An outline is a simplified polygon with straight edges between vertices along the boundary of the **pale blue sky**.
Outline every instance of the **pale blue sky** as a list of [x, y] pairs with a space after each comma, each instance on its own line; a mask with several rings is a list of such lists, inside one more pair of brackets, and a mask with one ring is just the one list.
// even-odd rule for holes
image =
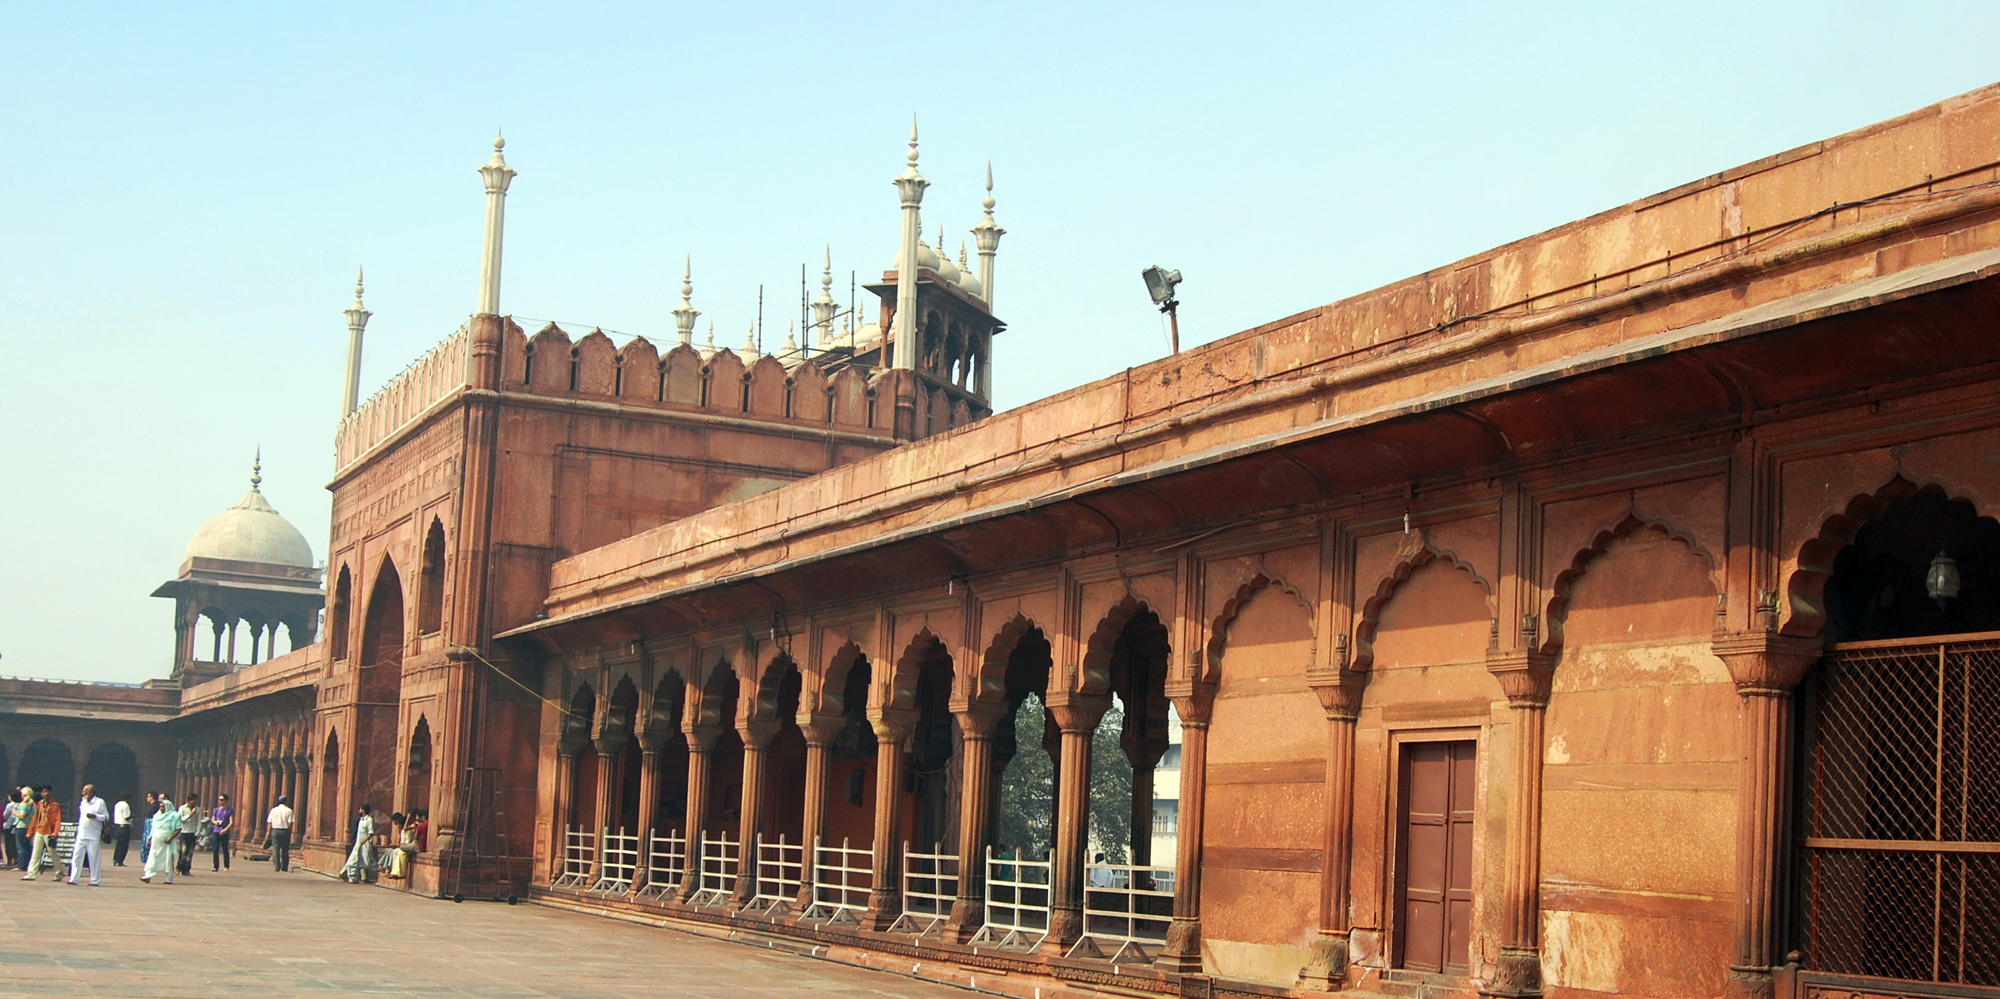
[[1879, 3], [1634, 5], [1268, 4], [582, 5], [5, 5], [0, 22], [0, 409], [0, 674], [133, 681], [166, 673], [172, 652], [171, 604], [146, 595], [178, 569], [187, 536], [243, 493], [252, 449], [263, 446], [267, 495], [325, 557], [331, 444], [354, 268], [368, 267], [370, 321], [364, 394], [461, 323], [475, 295], [483, 199], [475, 172], [500, 125], [519, 176], [509, 200], [503, 311], [668, 339], [682, 254], [694, 254], [696, 302], [724, 345], [740, 343], [763, 282], [770, 343], [795, 311], [797, 270], [830, 243], [843, 294], [850, 268], [878, 276], [895, 251], [897, 174], [911, 112], [922, 119], [927, 232], [975, 223], [982, 165], [992, 159], [1003, 226], [995, 304], [1010, 326], [995, 350], [998, 403], [1015, 406], [1162, 354], [1166, 340], [1137, 275], [1150, 262], [1183, 269], [1183, 337], [1198, 343], [1355, 293], [1740, 163], [1895, 115], [2000, 79], [2000, 5], [1930, 5], [1917, 17]]

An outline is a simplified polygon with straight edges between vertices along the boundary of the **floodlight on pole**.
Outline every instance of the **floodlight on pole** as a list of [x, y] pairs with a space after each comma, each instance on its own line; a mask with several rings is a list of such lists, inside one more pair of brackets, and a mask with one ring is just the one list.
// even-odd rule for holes
[[1169, 315], [1171, 331], [1173, 353], [1178, 353], [1177, 301], [1175, 297], [1175, 290], [1182, 279], [1181, 272], [1177, 270], [1168, 271], [1154, 264], [1141, 272], [1153, 303], [1159, 306], [1161, 311]]

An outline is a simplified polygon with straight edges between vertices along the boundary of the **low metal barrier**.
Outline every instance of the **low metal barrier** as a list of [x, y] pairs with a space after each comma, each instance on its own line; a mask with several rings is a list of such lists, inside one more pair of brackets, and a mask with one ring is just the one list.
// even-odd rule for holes
[[[1174, 870], [1170, 867], [1100, 864], [1090, 864], [1085, 869], [1082, 935], [1066, 956], [1103, 958], [1115, 962], [1129, 960], [1151, 961], [1143, 946], [1164, 942], [1172, 914]], [[1102, 946], [1107, 943], [1114, 946], [1109, 953]]]
[[939, 929], [950, 914], [958, 892], [959, 870], [958, 856], [944, 852], [943, 844], [934, 844], [931, 853], [912, 852], [907, 841], [903, 846], [901, 897], [902, 911], [889, 932], [905, 932], [925, 936]]
[[594, 858], [595, 836], [578, 825], [564, 828], [564, 847], [562, 865], [559, 875], [551, 881], [551, 887], [583, 887], [588, 884]]
[[639, 856], [639, 836], [635, 833], [627, 833], [622, 827], [617, 833], [604, 833], [599, 849], [602, 853], [603, 861], [599, 879], [591, 888], [592, 892], [624, 893], [629, 891], [637, 868]]
[[705, 830], [700, 838], [699, 873], [698, 892], [689, 901], [694, 906], [717, 906], [726, 904], [733, 893], [740, 867], [741, 843], [724, 832], [712, 837]]
[[686, 871], [687, 839], [677, 830], [671, 830], [665, 834], [656, 832], [652, 835], [648, 858], [647, 883], [637, 894], [638, 898], [660, 898], [680, 889]]
[[1048, 934], [1052, 893], [1052, 860], [1021, 860], [1012, 856], [995, 857], [989, 846], [984, 853], [986, 873], [982, 927], [970, 942], [976, 946], [989, 946], [1001, 949], [1034, 950]]
[[783, 834], [774, 842], [765, 842], [760, 833], [755, 842], [756, 864], [756, 889], [751, 901], [744, 910], [775, 915], [788, 911], [797, 900], [803, 881], [805, 846], [799, 843], [787, 843]]
[[873, 847], [854, 848], [846, 838], [837, 847], [816, 839], [813, 851], [814, 875], [813, 903], [799, 921], [821, 920], [832, 923], [858, 923], [858, 913], [865, 911], [873, 885]]

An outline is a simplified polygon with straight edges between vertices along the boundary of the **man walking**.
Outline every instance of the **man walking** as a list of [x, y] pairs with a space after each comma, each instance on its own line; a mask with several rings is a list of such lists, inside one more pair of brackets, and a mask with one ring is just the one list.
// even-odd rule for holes
[[46, 858], [53, 865], [54, 841], [61, 824], [59, 807], [54, 801], [51, 788], [46, 784], [38, 789], [34, 812], [27, 829], [32, 843], [32, 851], [27, 872], [21, 880], [37, 880]]
[[291, 833], [295, 814], [289, 803], [289, 796], [279, 796], [276, 805], [268, 812], [267, 825], [271, 832], [272, 842], [272, 861], [277, 872], [289, 871], [289, 851], [291, 843]]
[[77, 835], [72, 851], [70, 870], [66, 883], [76, 885], [81, 865], [88, 864], [91, 887], [100, 886], [101, 868], [101, 840], [111, 816], [103, 801], [94, 795], [94, 785], [86, 784], [82, 789], [78, 809]]
[[196, 845], [197, 813], [197, 796], [190, 794], [177, 811], [180, 820], [178, 848], [175, 855], [179, 874], [190, 875]]
[[121, 796], [113, 808], [112, 821], [116, 828], [116, 836], [113, 860], [113, 866], [124, 866], [133, 836], [132, 829], [133, 809], [128, 794]]
[[347, 862], [342, 871], [342, 878], [350, 883], [361, 883], [374, 880], [376, 873], [375, 846], [376, 830], [370, 804], [363, 803], [358, 808], [358, 815], [355, 830], [355, 842]]
[[212, 869], [216, 871], [227, 871], [230, 863], [230, 837], [235, 827], [235, 814], [229, 803], [229, 795], [222, 794], [217, 796], [217, 804], [211, 814], [211, 839]]

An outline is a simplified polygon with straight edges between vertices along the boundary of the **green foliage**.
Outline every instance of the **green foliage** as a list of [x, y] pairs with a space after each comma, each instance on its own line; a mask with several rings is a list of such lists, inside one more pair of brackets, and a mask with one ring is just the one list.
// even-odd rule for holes
[[1089, 844], [1086, 857], [1087, 863], [1098, 851], [1104, 854], [1107, 863], [1128, 864], [1130, 855], [1133, 770], [1120, 744], [1124, 718], [1122, 702], [1114, 698], [1113, 705], [1102, 718], [1093, 735], [1089, 795]]
[[[1020, 856], [1039, 858], [1050, 852], [1053, 832], [1055, 763], [1042, 747], [1046, 709], [1032, 693], [1019, 707], [1013, 720], [1016, 752], [1001, 775], [995, 846], [996, 854], [1021, 850]], [[1131, 829], [1132, 769], [1119, 743], [1124, 719], [1122, 705], [1115, 701], [1093, 734], [1089, 802], [1087, 859], [1100, 851], [1110, 863], [1129, 863]]]

